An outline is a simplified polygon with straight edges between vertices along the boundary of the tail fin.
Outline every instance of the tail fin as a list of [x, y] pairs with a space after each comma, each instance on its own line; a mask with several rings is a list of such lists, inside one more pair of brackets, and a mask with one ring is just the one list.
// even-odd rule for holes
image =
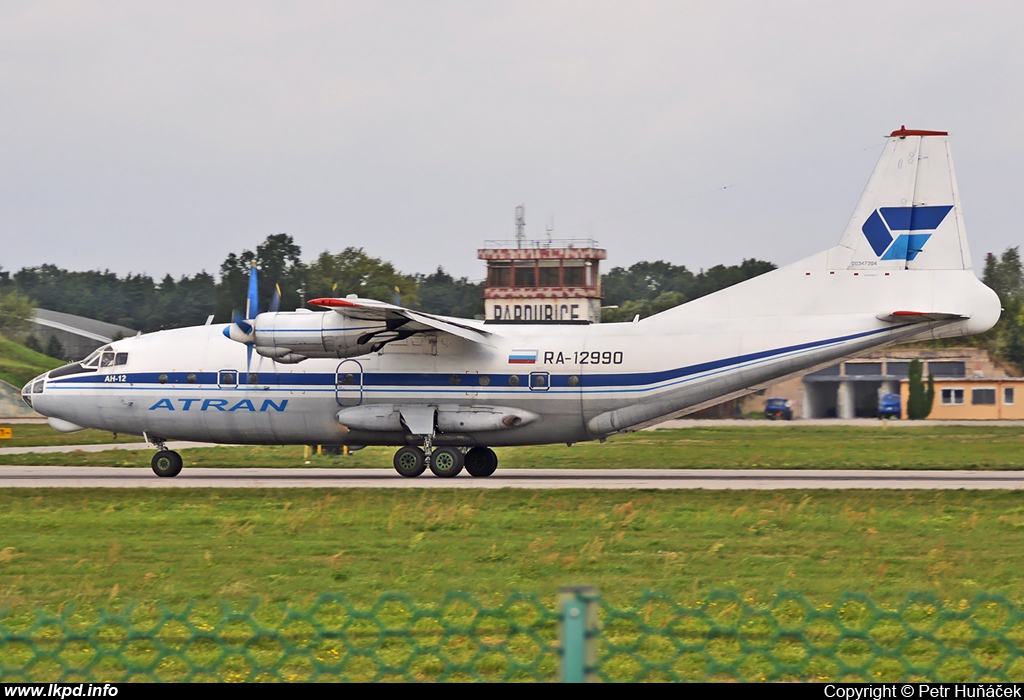
[[957, 186], [946, 132], [908, 130], [904, 127], [892, 133], [838, 246], [828, 252], [829, 269], [970, 269], [971, 262]]

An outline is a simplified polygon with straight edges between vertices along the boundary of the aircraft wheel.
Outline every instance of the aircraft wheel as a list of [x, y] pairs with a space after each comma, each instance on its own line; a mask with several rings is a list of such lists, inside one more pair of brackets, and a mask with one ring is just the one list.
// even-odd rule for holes
[[417, 477], [425, 471], [426, 465], [423, 451], [419, 448], [414, 446], [406, 446], [399, 449], [395, 454], [393, 462], [395, 469], [401, 476], [409, 478]]
[[157, 476], [162, 477], [173, 477], [179, 474], [182, 469], [183, 462], [179, 454], [173, 451], [167, 450], [161, 450], [154, 455], [151, 464], [152, 469]]
[[434, 475], [443, 478], [451, 478], [456, 476], [462, 471], [464, 464], [464, 458], [462, 453], [458, 449], [451, 447], [441, 447], [432, 451], [429, 467]]
[[474, 447], [467, 452], [465, 456], [465, 467], [468, 473], [474, 477], [487, 477], [494, 473], [498, 465], [498, 460], [497, 456], [493, 450], [487, 447]]

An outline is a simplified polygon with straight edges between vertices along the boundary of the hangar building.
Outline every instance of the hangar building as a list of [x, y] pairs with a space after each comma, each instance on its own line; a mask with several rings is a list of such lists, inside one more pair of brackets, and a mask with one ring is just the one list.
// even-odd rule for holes
[[910, 360], [920, 359], [925, 379], [930, 372], [934, 377], [936, 396], [929, 419], [1024, 419], [1024, 379], [1011, 376], [1007, 369], [992, 361], [986, 350], [977, 348], [922, 349], [907, 347], [886, 349], [770, 386], [744, 403], [744, 411], [763, 411], [766, 398], [785, 398], [790, 400], [794, 418], [839, 418], [876, 417], [879, 395], [887, 393], [901, 393], [903, 414], [905, 419], [909, 384], [907, 377]]

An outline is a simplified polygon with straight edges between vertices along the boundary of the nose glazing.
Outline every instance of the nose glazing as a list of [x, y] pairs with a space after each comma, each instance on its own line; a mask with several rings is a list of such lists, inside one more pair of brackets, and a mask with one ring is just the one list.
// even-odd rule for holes
[[44, 385], [44, 381], [48, 373], [45, 373], [38, 376], [23, 387], [21, 393], [22, 399], [31, 407], [33, 407], [33, 394], [38, 394], [42, 393]]

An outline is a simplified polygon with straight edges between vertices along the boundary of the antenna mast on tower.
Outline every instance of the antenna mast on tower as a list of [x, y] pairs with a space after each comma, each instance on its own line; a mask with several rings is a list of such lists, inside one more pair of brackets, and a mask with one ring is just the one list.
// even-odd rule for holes
[[516, 207], [515, 212], [516, 236], [517, 248], [522, 248], [525, 237], [525, 206], [521, 204]]

